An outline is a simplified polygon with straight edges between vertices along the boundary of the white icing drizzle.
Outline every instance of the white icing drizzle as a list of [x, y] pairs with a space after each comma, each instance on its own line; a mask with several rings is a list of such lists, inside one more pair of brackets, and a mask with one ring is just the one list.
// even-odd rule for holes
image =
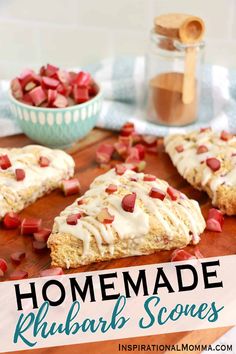
[[76, 225], [69, 225], [65, 222], [61, 223], [58, 219], [62, 217], [58, 217], [56, 218], [55, 219], [55, 223], [59, 222], [60, 224], [60, 228], [61, 232], [71, 234], [75, 236], [80, 239], [83, 243], [83, 255], [85, 255], [89, 252], [90, 238], [90, 231], [89, 233], [86, 227], [87, 225], [84, 220]]
[[90, 217], [87, 217], [86, 220], [100, 231], [100, 233], [103, 239], [103, 242], [107, 244], [112, 244], [114, 242], [114, 238], [113, 237], [109, 232], [105, 225], [101, 223], [94, 218]]
[[[103, 252], [102, 242], [102, 238], [99, 232], [96, 227], [93, 226], [89, 221], [89, 220], [84, 219], [77, 223], [78, 224], [76, 225], [72, 225], [75, 226], [72, 234], [73, 235], [76, 237], [78, 237], [79, 234], [76, 232], [79, 232], [78, 227], [77, 225], [81, 224], [79, 223], [81, 222], [84, 227], [95, 237], [98, 248], [101, 254], [103, 255], [104, 251]], [[83, 253], [84, 255], [84, 251], [83, 249]], [[79, 238], [81, 237], [80, 235]], [[61, 228], [61, 225], [60, 226]]]
[[154, 200], [147, 195], [139, 192], [138, 188], [134, 188], [134, 190], [142, 201], [149, 212], [149, 213], [154, 214], [154, 215], [163, 227], [165, 231], [169, 236], [170, 239], [172, 236], [172, 232], [171, 228], [169, 224], [164, 218], [162, 214], [163, 213], [160, 213], [155, 204]]
[[[205, 223], [200, 211], [198, 203], [187, 198], [174, 201], [173, 202], [167, 194], [163, 201], [150, 197], [149, 192], [152, 187], [158, 188], [166, 192], [169, 183], [158, 179], [154, 181], [143, 181], [144, 174], [135, 172], [128, 170], [121, 176], [117, 175], [113, 169], [108, 172], [96, 178], [82, 198], [87, 202], [81, 205], [77, 205], [77, 200], [63, 211], [60, 216], [55, 219], [56, 229], [58, 233], [65, 232], [71, 234], [80, 239], [84, 240], [86, 237], [79, 234], [83, 231], [80, 226], [82, 224], [90, 234], [90, 238], [95, 237], [96, 242], [102, 255], [105, 250], [103, 246], [107, 245], [111, 255], [114, 251], [114, 241], [117, 236], [121, 239], [127, 239], [134, 249], [132, 252], [140, 252], [134, 248], [143, 241], [150, 230], [150, 215], [154, 216], [161, 227], [163, 234], [161, 237], [167, 237], [171, 240], [176, 233], [182, 233], [190, 242], [191, 238], [190, 232], [198, 237], [205, 227]], [[135, 192], [137, 196], [134, 211], [131, 213], [124, 211], [121, 203], [124, 195]], [[114, 216], [114, 221], [110, 224], [105, 225], [98, 221], [97, 216], [102, 208], [108, 208], [109, 213]], [[78, 220], [77, 225], [66, 225], [66, 218], [68, 214], [78, 213], [80, 211], [84, 211], [87, 215], [82, 217]], [[110, 195], [104, 191], [109, 184], [114, 184], [118, 186], [118, 191]], [[136, 177], [137, 181], [130, 181], [131, 177]], [[178, 216], [183, 214], [183, 220]], [[88, 253], [88, 243], [86, 243], [87, 251]], [[177, 203], [181, 200], [181, 206]]]

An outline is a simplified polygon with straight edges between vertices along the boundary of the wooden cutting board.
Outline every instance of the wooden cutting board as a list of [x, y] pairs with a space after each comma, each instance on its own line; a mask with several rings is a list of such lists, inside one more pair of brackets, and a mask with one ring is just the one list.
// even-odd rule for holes
[[[216, 328], [218, 329], [201, 330], [127, 339], [69, 346], [34, 350], [34, 354], [55, 354], [63, 351], [64, 354], [102, 354], [119, 353], [117, 344], [175, 344], [179, 343], [198, 344], [210, 344], [226, 332], [230, 328]], [[9, 269], [6, 275], [6, 280], [9, 273], [14, 269], [18, 268], [28, 271], [30, 277], [34, 277], [38, 276], [39, 271], [50, 266], [50, 258], [48, 250], [40, 254], [35, 253], [32, 248], [32, 242], [31, 237], [25, 236], [19, 236], [18, 231], [14, 230], [7, 231], [0, 228], [0, 256], [6, 259], [9, 263]], [[116, 139], [116, 135], [108, 131], [95, 129], [82, 141], [71, 152], [76, 163], [76, 170], [75, 174], [79, 177], [83, 194], [87, 189], [94, 178], [104, 172], [95, 162], [95, 152], [99, 143], [104, 142], [114, 142]], [[157, 154], [148, 154], [146, 158], [147, 164], [146, 172], [153, 174], [167, 181], [172, 185], [186, 194], [188, 197], [196, 199], [200, 203], [203, 215], [206, 216], [209, 208], [211, 206], [210, 201], [206, 194], [193, 189], [179, 174], [164, 151], [161, 139]], [[205, 231], [202, 236], [199, 248], [202, 254], [206, 257], [220, 256], [234, 254], [236, 253], [236, 221], [234, 217], [226, 217], [222, 234]], [[30, 216], [42, 218], [44, 226], [48, 227], [52, 226], [54, 217], [60, 213], [65, 207], [72, 203], [75, 198], [74, 196], [65, 198], [59, 190], [57, 190], [39, 200], [24, 210], [21, 214], [22, 217]], [[66, 272], [67, 273], [132, 266], [147, 264], [166, 262], [170, 260], [171, 251], [164, 251], [148, 256], [139, 256], [99, 263]], [[9, 137], [0, 139], [0, 147], [19, 147], [33, 142], [23, 135]], [[25, 250], [27, 257], [19, 266], [11, 266], [10, 255], [14, 251]], [[27, 350], [20, 353], [32, 353]], [[192, 245], [186, 248], [191, 250]]]

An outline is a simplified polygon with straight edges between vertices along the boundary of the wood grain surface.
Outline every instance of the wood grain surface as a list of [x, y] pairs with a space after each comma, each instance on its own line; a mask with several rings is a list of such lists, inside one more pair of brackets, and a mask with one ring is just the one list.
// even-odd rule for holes
[[[37, 349], [33, 351], [35, 354], [54, 354], [63, 352], [65, 354], [102, 354], [119, 353], [118, 348], [118, 344], [170, 344], [178, 343], [201, 344], [210, 344], [230, 328], [218, 328], [209, 330], [201, 330], [190, 332], [183, 332], [161, 335], [143, 337], [94, 343], [51, 348]], [[5, 277], [5, 281], [11, 271], [18, 268], [28, 271], [30, 277], [37, 277], [40, 270], [50, 267], [50, 256], [48, 250], [39, 254], [35, 253], [32, 248], [32, 239], [28, 236], [19, 236], [18, 230], [5, 230], [0, 228], [0, 256], [6, 259], [9, 263], [9, 269]], [[95, 162], [95, 152], [98, 144], [103, 141], [112, 142], [116, 140], [116, 136], [112, 132], [95, 129], [82, 141], [75, 146], [71, 152], [76, 164], [76, 170], [75, 175], [79, 178], [83, 194], [87, 189], [94, 178], [104, 172]], [[154, 174], [158, 177], [166, 180], [172, 185], [186, 194], [188, 197], [196, 199], [200, 203], [203, 215], [206, 216], [211, 204], [209, 199], [205, 193], [195, 190], [180, 176], [168, 157], [163, 148], [162, 142], [160, 141], [158, 154], [148, 154], [146, 159], [147, 163], [146, 173]], [[202, 236], [199, 248], [204, 257], [220, 256], [234, 254], [236, 253], [236, 223], [234, 217], [225, 217], [225, 221], [222, 233], [217, 233], [205, 231]], [[54, 217], [58, 215], [63, 209], [74, 201], [75, 196], [65, 198], [59, 189], [40, 199], [20, 213], [21, 217], [30, 216], [39, 217], [43, 219], [44, 226], [48, 227], [52, 226]], [[66, 271], [66, 273], [106, 269], [164, 262], [169, 262], [171, 251], [163, 251], [149, 256], [139, 256], [99, 263], [73, 270]], [[0, 147], [18, 147], [23, 146], [32, 142], [24, 135], [19, 135], [0, 139]], [[13, 266], [10, 261], [10, 254], [14, 251], [19, 251], [23, 249], [26, 253], [26, 259], [18, 266]], [[20, 353], [30, 353], [31, 351], [23, 351]], [[191, 251], [192, 245], [186, 248]]]

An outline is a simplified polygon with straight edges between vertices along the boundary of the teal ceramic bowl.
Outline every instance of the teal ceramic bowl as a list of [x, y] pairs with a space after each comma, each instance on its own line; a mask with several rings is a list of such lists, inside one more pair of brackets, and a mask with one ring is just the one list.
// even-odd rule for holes
[[95, 125], [101, 111], [102, 101], [102, 94], [100, 89], [95, 97], [88, 101], [79, 105], [70, 106], [62, 109], [54, 108], [44, 108], [31, 106], [23, 103], [15, 99], [9, 91], [10, 106], [12, 113], [25, 134], [33, 140], [43, 145], [53, 148], [66, 148], [71, 146], [74, 142], [79, 140], [86, 136]]

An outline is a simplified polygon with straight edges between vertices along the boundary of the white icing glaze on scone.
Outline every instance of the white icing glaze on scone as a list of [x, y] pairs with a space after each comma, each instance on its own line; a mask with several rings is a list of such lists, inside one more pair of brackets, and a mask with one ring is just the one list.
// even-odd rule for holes
[[[5, 170], [0, 168], [0, 219], [9, 211], [20, 211], [27, 205], [35, 201], [39, 197], [51, 190], [59, 187], [62, 179], [72, 177], [74, 173], [74, 162], [71, 156], [60, 150], [54, 150], [38, 145], [29, 145], [22, 148], [11, 148], [13, 149], [0, 148], [0, 155], [7, 155], [11, 163], [11, 166]], [[25, 173], [25, 178], [21, 181], [17, 181], [15, 173], [15, 169], [23, 169]], [[45, 167], [40, 167], [39, 162], [39, 158], [42, 156], [47, 158], [50, 162], [49, 166]]]
[[[216, 133], [209, 129], [202, 131], [195, 131], [188, 134], [179, 134], [167, 136], [164, 140], [165, 148], [175, 166], [181, 175], [186, 179], [195, 187], [201, 190], [205, 190], [211, 196], [213, 205], [215, 205], [224, 208], [221, 204], [220, 199], [223, 199], [219, 195], [219, 188], [223, 186], [230, 189], [234, 194], [233, 190], [236, 186], [236, 137], [232, 137], [227, 141], [221, 140], [221, 133]], [[210, 158], [215, 158], [220, 161], [221, 167], [216, 171], [212, 170], [205, 162]], [[197, 154], [198, 147], [203, 145], [207, 147], [208, 151], [203, 153]], [[178, 152], [175, 148], [182, 145], [184, 151]], [[227, 205], [225, 206], [225, 210], [221, 210], [227, 213]]]
[[[203, 218], [198, 204], [196, 201], [188, 199], [184, 194], [180, 193], [177, 200], [173, 201], [166, 192], [169, 185], [165, 181], [158, 179], [154, 181], [143, 181], [144, 174], [128, 170], [121, 176], [116, 174], [115, 169], [113, 169], [108, 172], [96, 178], [88, 190], [83, 197], [79, 198], [71, 205], [66, 208], [55, 220], [53, 230], [48, 242], [49, 248], [57, 234], [67, 234], [72, 235], [83, 242], [83, 252], [82, 257], [86, 257], [91, 251], [91, 245], [92, 239], [95, 239], [98, 248], [101, 256], [104, 254], [104, 247], [109, 245], [110, 254], [113, 255], [115, 243], [118, 239], [123, 240], [127, 239], [133, 242], [133, 255], [138, 254], [134, 245], [141, 243], [150, 232], [151, 226], [151, 218], [154, 219], [156, 224], [160, 225], [167, 240], [172, 240], [176, 234], [176, 230], [191, 242], [195, 243], [199, 242], [199, 236], [203, 231], [205, 227], [205, 222]], [[124, 196], [131, 193], [136, 193], [137, 197], [134, 210], [131, 214], [122, 209], [122, 200]], [[110, 214], [114, 216], [114, 221], [110, 224], [104, 224], [98, 221], [97, 217], [99, 213], [103, 208], [107, 208]], [[159, 199], [150, 197], [149, 193], [152, 187], [162, 190], [166, 195], [163, 201]], [[68, 215], [81, 213], [82, 217], [78, 221], [76, 225], [70, 225], [66, 222]], [[112, 194], [107, 194], [106, 189], [111, 184], [117, 185], [117, 191]], [[78, 201], [83, 199], [86, 203], [78, 205]], [[138, 181], [131, 181], [134, 177]]]

